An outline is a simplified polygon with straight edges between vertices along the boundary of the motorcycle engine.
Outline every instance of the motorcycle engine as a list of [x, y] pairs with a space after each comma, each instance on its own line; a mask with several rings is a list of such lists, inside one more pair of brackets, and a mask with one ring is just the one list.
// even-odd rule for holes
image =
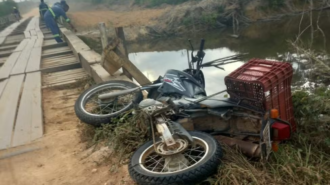
[[149, 115], [150, 115], [156, 111], [157, 110], [165, 107], [166, 106], [162, 103], [158, 101], [151, 99], [146, 99], [142, 101], [139, 104], [139, 108], [143, 110], [143, 111]]

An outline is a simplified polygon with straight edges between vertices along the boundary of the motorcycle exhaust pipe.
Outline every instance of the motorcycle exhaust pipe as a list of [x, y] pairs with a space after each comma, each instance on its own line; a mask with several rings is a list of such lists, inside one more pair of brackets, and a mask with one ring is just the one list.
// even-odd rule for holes
[[136, 88], [125, 90], [119, 92], [109, 93], [103, 94], [98, 96], [99, 99], [102, 100], [111, 98], [122, 95], [129, 94], [136, 91], [140, 90], [140, 87], [136, 87]]
[[218, 135], [219, 136], [214, 136], [217, 140], [231, 147], [238, 146], [238, 147], [242, 152], [244, 154], [250, 157], [261, 157], [261, 149], [259, 144], [257, 144], [250, 142], [245, 141], [237, 139], [224, 136]]

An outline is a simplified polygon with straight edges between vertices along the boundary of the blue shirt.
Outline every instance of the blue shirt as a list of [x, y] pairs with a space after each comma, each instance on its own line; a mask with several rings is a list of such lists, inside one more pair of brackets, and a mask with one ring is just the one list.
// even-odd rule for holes
[[54, 5], [54, 6], [49, 9], [50, 12], [56, 20], [58, 18], [61, 16], [64, 17], [64, 18], [66, 21], [67, 22], [71, 21], [70, 20], [67, 16], [65, 12], [62, 8], [62, 7], [55, 4]]
[[43, 3], [40, 3], [39, 7], [40, 11], [44, 11], [48, 10], [48, 5], [46, 3], [42, 2]]

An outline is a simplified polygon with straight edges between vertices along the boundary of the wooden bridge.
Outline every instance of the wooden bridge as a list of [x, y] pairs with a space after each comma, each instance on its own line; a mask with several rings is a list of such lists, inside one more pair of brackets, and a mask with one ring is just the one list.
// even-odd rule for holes
[[[39, 21], [39, 17], [32, 17], [12, 24], [0, 33], [0, 150], [7, 149], [32, 143], [43, 136], [42, 89], [66, 85], [78, 82], [86, 78], [92, 77], [97, 83], [113, 79], [127, 79], [126, 77], [120, 76], [114, 76], [109, 73], [109, 68], [104, 68], [101, 64], [101, 56], [92, 50], [72, 32], [63, 27], [60, 28], [65, 41], [64, 43], [57, 43], [48, 29]], [[111, 53], [116, 56], [116, 53]], [[116, 61], [121, 60], [117, 58]]]

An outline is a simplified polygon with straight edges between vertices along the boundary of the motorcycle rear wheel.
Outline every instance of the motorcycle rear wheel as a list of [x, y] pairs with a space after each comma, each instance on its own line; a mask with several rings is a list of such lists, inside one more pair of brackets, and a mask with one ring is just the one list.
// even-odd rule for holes
[[200, 132], [189, 132], [194, 139], [194, 147], [190, 146], [184, 152], [169, 157], [167, 156], [161, 156], [154, 151], [153, 142], [149, 141], [138, 149], [133, 155], [129, 164], [129, 173], [133, 180], [137, 182], [140, 185], [193, 185], [204, 180], [216, 172], [218, 167], [220, 164], [220, 159], [222, 156], [222, 151], [220, 146], [216, 140], [211, 135]]
[[142, 92], [140, 91], [125, 95], [118, 96], [114, 98], [109, 99], [102, 102], [98, 99], [98, 95], [115, 91], [125, 90], [137, 87], [137, 85], [131, 82], [119, 80], [115, 80], [96, 85], [88, 89], [81, 94], [77, 100], [75, 104], [75, 112], [78, 118], [83, 122], [91, 125], [98, 126], [104, 124], [111, 123], [111, 119], [120, 115], [133, 107], [134, 103], [139, 103], [143, 98]]

